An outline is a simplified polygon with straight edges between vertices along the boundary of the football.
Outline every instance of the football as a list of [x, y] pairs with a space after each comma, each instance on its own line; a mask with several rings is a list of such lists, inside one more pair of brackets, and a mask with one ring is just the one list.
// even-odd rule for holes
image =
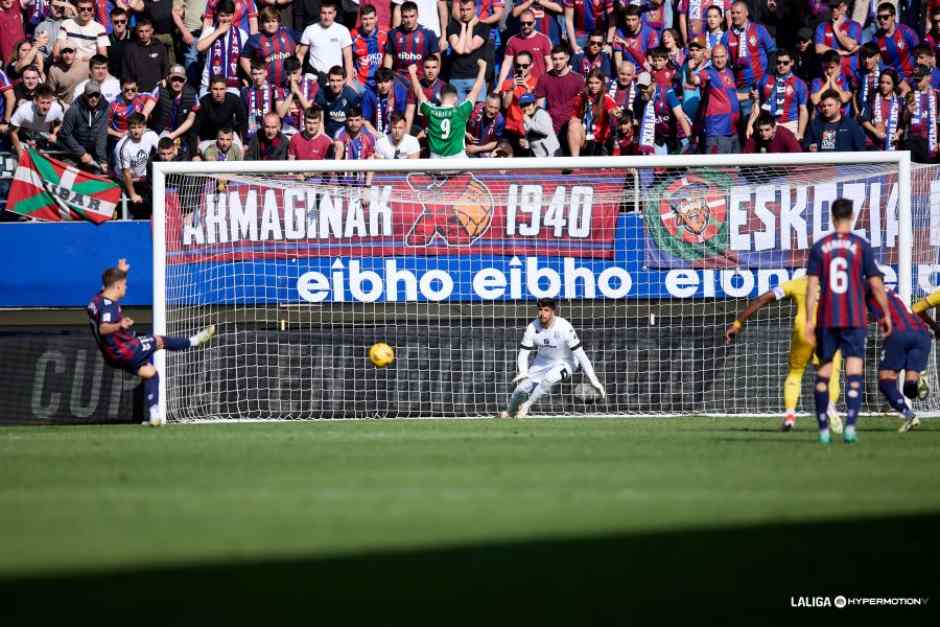
[[369, 359], [372, 364], [380, 369], [388, 366], [394, 361], [395, 357], [394, 349], [388, 344], [384, 342], [378, 342], [370, 347], [368, 354]]

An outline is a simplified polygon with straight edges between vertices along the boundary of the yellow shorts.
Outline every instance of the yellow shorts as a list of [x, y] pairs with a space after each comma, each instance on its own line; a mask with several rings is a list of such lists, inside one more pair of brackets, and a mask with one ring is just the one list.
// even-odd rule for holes
[[[799, 370], [804, 369], [811, 362], [815, 367], [820, 365], [819, 359], [814, 352], [814, 346], [804, 341], [801, 334], [794, 333], [791, 337], [791, 344], [789, 356], [789, 368]], [[833, 359], [834, 366], [838, 371], [841, 358], [841, 354], [837, 352]]]

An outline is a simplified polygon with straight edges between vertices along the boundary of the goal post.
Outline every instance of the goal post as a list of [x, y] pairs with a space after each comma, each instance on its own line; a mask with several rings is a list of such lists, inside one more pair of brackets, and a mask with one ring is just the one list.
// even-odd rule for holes
[[[538, 296], [555, 296], [580, 336], [610, 396], [602, 402], [578, 374], [532, 408], [534, 415], [780, 414], [794, 310], [786, 303], [773, 304], [754, 317], [736, 343], [726, 347], [722, 332], [749, 299], [800, 272], [813, 240], [830, 230], [828, 204], [841, 194], [856, 201], [857, 230], [871, 236], [877, 258], [905, 302], [923, 293], [935, 277], [915, 277], [914, 260], [936, 273], [940, 225], [934, 226], [935, 169], [912, 169], [908, 152], [830, 153], [502, 159], [154, 163], [153, 172], [154, 333], [186, 336], [207, 323], [218, 322], [220, 335], [211, 347], [182, 353], [157, 353], [156, 364], [162, 380], [160, 406], [170, 420], [253, 418], [445, 417], [494, 415], [511, 393], [517, 348]], [[399, 357], [388, 369], [375, 369], [365, 358], [370, 344], [387, 339]], [[878, 338], [870, 331], [866, 370], [871, 384]], [[866, 398], [868, 411], [880, 410], [876, 384]], [[804, 390], [802, 408], [813, 398]]]

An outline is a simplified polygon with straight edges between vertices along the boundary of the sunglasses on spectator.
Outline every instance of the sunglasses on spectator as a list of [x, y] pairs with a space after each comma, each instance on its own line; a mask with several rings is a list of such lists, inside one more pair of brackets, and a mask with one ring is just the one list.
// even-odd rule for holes
[[516, 66], [517, 68], [522, 69], [527, 69], [531, 67], [531, 64], [525, 64], [517, 63]]
[[589, 41], [589, 45], [603, 46], [603, 41], [591, 40]]
[[77, 9], [79, 13], [84, 13], [86, 12], [91, 13], [95, 12], [93, 7], [80, 7]]
[[876, 16], [879, 21], [885, 21], [889, 20], [892, 16], [891, 14], [880, 14]]
[[112, 20], [112, 24], [115, 25], [122, 25], [127, 24], [127, 20], [125, 19], [123, 20]]
[[778, 65], [788, 65], [792, 63], [792, 61], [790, 60], [782, 60], [778, 59], [776, 63]]
[[125, 92], [131, 93], [138, 92], [138, 88], [136, 87], [127, 87], [123, 88], [124, 93]]
[[172, 82], [185, 82], [185, 80], [183, 77], [175, 76], [168, 79]]
[[533, 21], [524, 21], [520, 23], [523, 26], [534, 26], [535, 22]]

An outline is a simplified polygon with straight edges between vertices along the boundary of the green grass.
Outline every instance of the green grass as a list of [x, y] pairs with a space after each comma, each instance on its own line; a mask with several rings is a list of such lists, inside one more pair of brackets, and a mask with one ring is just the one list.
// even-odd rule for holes
[[[804, 417], [797, 431], [783, 435], [773, 419], [568, 419], [523, 421], [351, 421], [271, 424], [177, 425], [158, 430], [139, 426], [21, 427], [0, 429], [0, 590], [18, 582], [112, 581], [161, 572], [161, 581], [241, 570], [256, 581], [273, 582], [300, 567], [308, 578], [326, 568], [322, 593], [341, 591], [345, 569], [385, 568], [380, 574], [403, 594], [446, 593], [448, 576], [479, 584], [477, 566], [509, 585], [540, 581], [539, 590], [571, 584], [572, 571], [584, 577], [628, 577], [637, 591], [648, 581], [677, 574], [670, 566], [674, 551], [685, 555], [679, 572], [699, 573], [705, 590], [715, 563], [735, 556], [759, 567], [765, 557], [804, 577], [816, 551], [845, 528], [851, 563], [834, 561], [829, 574], [861, 573], [870, 559], [872, 572], [938, 559], [938, 545], [929, 531], [940, 532], [940, 423], [926, 421], [922, 430], [906, 435], [896, 434], [897, 420], [864, 418], [858, 445], [816, 444], [814, 426]], [[415, 570], [415, 560], [433, 560], [435, 573]], [[374, 582], [362, 570], [349, 570], [351, 581]], [[549, 569], [568, 583], [541, 580]], [[786, 594], [818, 594], [797, 585]], [[606, 556], [620, 555], [619, 564], [607, 564]]]

